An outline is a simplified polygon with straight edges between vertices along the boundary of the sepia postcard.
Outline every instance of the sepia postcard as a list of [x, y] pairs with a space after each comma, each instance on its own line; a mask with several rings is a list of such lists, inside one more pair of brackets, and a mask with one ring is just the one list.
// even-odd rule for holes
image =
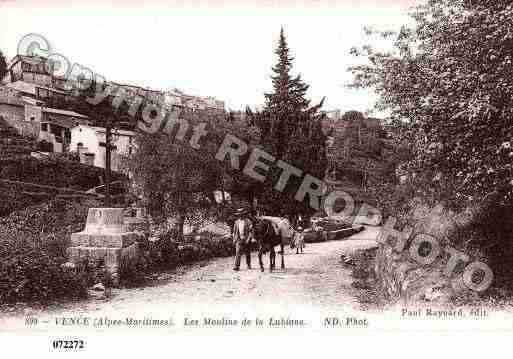
[[49, 356], [59, 353], [145, 355], [149, 347], [174, 355], [211, 356], [231, 355], [360, 356], [368, 349], [375, 355], [434, 356], [423, 346], [451, 349], [455, 355], [471, 355], [506, 342], [513, 329], [513, 2], [501, 0], [167, 0], [131, 1], [0, 0], [0, 345], [13, 355], [32, 352]]

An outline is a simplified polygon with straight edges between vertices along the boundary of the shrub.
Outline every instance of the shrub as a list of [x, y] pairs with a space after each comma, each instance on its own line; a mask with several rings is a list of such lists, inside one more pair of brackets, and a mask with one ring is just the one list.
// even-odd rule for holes
[[52, 153], [54, 149], [53, 146], [53, 144], [47, 141], [43, 140], [44, 141], [40, 141], [37, 145], [37, 150], [43, 152], [48, 152]]
[[51, 153], [48, 155], [48, 159], [56, 161], [81, 162], [80, 161], [80, 156], [79, 156], [78, 152], [65, 152], [61, 153]]
[[[26, 156], [18, 158], [0, 158], [0, 178], [9, 180], [26, 182], [80, 190], [87, 190], [102, 184], [100, 178], [105, 175], [103, 169], [81, 164], [73, 160], [73, 155], [53, 154], [45, 158], [35, 158], [30, 156]], [[113, 171], [111, 181], [125, 180], [125, 176]]]
[[160, 235], [157, 241], [153, 243], [154, 251], [159, 253], [156, 256], [154, 253], [154, 261], [159, 267], [172, 268], [181, 265], [214, 258], [231, 256], [233, 253], [233, 246], [231, 238], [226, 236], [222, 236], [208, 232], [204, 232], [197, 234], [185, 236], [183, 241], [177, 241], [176, 231], [171, 230]]
[[[122, 287], [128, 288], [132, 288], [141, 286], [145, 283], [146, 275], [149, 269], [145, 263], [141, 261], [128, 266], [121, 266], [119, 271], [120, 285]], [[111, 287], [112, 285], [110, 277], [104, 272], [103, 278], [99, 278], [95, 280], [96, 283], [100, 282], [107, 286], [107, 287]]]
[[87, 276], [82, 272], [77, 274], [63, 269], [61, 265], [65, 262], [65, 258], [61, 257], [57, 257], [47, 253], [41, 249], [37, 249], [6, 261], [0, 264], [0, 303], [26, 302], [37, 301], [45, 302], [57, 299], [83, 297], [86, 295], [87, 281]]
[[509, 289], [513, 289], [513, 269], [511, 265], [513, 256], [513, 243], [510, 236], [513, 232], [513, 204], [509, 203], [502, 203], [498, 200], [497, 195], [492, 195], [478, 206], [474, 206], [466, 210], [465, 215], [470, 219], [465, 223], [455, 228], [449, 235], [452, 243], [461, 248], [465, 248], [466, 252], [478, 253], [482, 258], [490, 267], [494, 274], [494, 286]]
[[68, 247], [71, 233], [81, 230], [84, 226], [88, 207], [95, 207], [97, 202], [89, 201], [67, 202], [56, 200], [41, 205], [29, 207], [24, 210], [12, 213], [10, 216], [0, 219], [0, 303], [6, 303], [32, 301], [50, 301], [55, 299], [77, 297], [84, 296], [91, 279], [86, 271], [76, 272], [63, 269], [61, 265], [66, 262], [66, 248]]

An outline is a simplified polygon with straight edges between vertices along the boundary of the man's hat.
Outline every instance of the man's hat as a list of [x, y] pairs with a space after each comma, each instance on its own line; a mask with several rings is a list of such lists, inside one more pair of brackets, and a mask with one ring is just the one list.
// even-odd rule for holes
[[247, 213], [246, 209], [244, 208], [240, 208], [236, 210], [235, 214], [239, 216]]

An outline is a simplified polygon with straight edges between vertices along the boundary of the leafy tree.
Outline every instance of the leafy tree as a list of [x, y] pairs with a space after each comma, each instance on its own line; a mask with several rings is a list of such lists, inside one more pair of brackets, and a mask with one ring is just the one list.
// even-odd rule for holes
[[139, 131], [136, 138], [136, 150], [129, 160], [129, 166], [135, 183], [139, 189], [153, 218], [159, 222], [165, 221], [168, 217], [175, 217], [177, 221], [178, 236], [182, 238], [184, 222], [194, 209], [204, 206], [214, 190], [216, 190], [219, 177], [218, 164], [214, 157], [215, 153], [206, 141], [202, 141], [202, 145], [199, 150], [192, 147], [184, 141], [189, 141], [191, 130], [183, 141], [176, 137], [176, 131], [169, 133], [162, 131], [155, 133], [150, 133]]
[[[247, 124], [244, 119], [219, 113], [210, 113], [206, 111], [192, 111], [182, 108], [177, 116], [189, 125], [184, 139], [177, 138], [180, 127], [176, 125], [169, 131], [166, 122], [157, 133], [138, 132], [136, 142], [136, 151], [128, 160], [128, 165], [133, 175], [133, 179], [139, 191], [138, 195], [144, 199], [154, 219], [163, 221], [171, 217], [177, 218], [177, 235], [182, 238], [184, 221], [200, 210], [211, 209], [215, 202], [213, 192], [219, 190], [238, 193], [244, 196], [255, 191], [255, 181], [244, 176], [241, 171], [237, 171], [216, 159], [215, 156], [227, 133], [231, 134], [251, 145], [257, 141], [257, 130]], [[204, 123], [206, 135], [199, 140], [199, 146], [192, 146], [190, 142], [195, 127]]]
[[[273, 73], [272, 77], [273, 89], [271, 93], [266, 94], [266, 104], [262, 111], [254, 113], [249, 111], [254, 124], [259, 128], [262, 147], [278, 159], [286, 162], [302, 170], [304, 174], [309, 174], [323, 180], [325, 175], [327, 163], [325, 147], [326, 139], [321, 126], [322, 115], [319, 110], [322, 106], [323, 100], [319, 105], [311, 106], [306, 94], [309, 86], [303, 82], [300, 76], [292, 77], [291, 72], [293, 59], [290, 55], [284, 31], [281, 29], [279, 43], [275, 53], [278, 57], [278, 62], [273, 68]], [[275, 191], [271, 187], [279, 177], [281, 170], [275, 166], [270, 169], [270, 175], [262, 190], [259, 191], [259, 199], [271, 213], [282, 215], [289, 215], [293, 213], [308, 213], [312, 210], [307, 206], [307, 202], [303, 203], [296, 202], [293, 197], [301, 181], [301, 178], [292, 178], [288, 186], [283, 193]]]
[[390, 156], [393, 148], [386, 139], [386, 133], [381, 124], [381, 120], [373, 118], [366, 118], [363, 113], [356, 111], [347, 111], [340, 120], [332, 122], [330, 132], [332, 138], [328, 150], [328, 156], [330, 160], [330, 173], [331, 179], [343, 180], [350, 186], [360, 186], [364, 189], [368, 188], [372, 179], [388, 182], [394, 179], [395, 175], [391, 175], [395, 161], [394, 156]]
[[[260, 133], [258, 128], [248, 120], [247, 116], [242, 114], [235, 115], [232, 111], [224, 116], [213, 116], [208, 119], [211, 129], [210, 134], [216, 137], [215, 142], [220, 146], [226, 134], [230, 134], [245, 142], [249, 146], [249, 150], [245, 155], [241, 156], [241, 163], [245, 164], [249, 156], [252, 149], [259, 145], [260, 141]], [[234, 169], [228, 162], [224, 162], [219, 164], [221, 165], [221, 170], [223, 174], [220, 185], [226, 190], [231, 192], [235, 197], [244, 202], [252, 202], [258, 192], [260, 187], [260, 183], [247, 176], [239, 169]]]
[[391, 111], [392, 120], [401, 126], [402, 137], [412, 145], [412, 156], [406, 165], [426, 182], [424, 187], [437, 191], [438, 195], [446, 194], [452, 199], [477, 199], [486, 197], [489, 193], [499, 193], [503, 201], [511, 200], [513, 191], [513, 127], [511, 119], [513, 114], [513, 32], [513, 8], [510, 2], [485, 0], [430, 0], [426, 4], [416, 7], [411, 13], [416, 25], [409, 27], [404, 25], [398, 33], [369, 31], [369, 34], [376, 34], [395, 40], [393, 52], [379, 51], [369, 46], [353, 50], [354, 55], [367, 57], [369, 64], [352, 67], [355, 87], [373, 87], [379, 95], [378, 109]]

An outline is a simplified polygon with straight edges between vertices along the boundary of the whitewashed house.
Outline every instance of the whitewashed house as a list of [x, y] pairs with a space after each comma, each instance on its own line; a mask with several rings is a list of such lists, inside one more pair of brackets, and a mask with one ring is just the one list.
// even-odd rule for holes
[[[70, 151], [79, 152], [81, 162], [103, 168], [106, 168], [105, 159], [105, 150], [106, 132], [105, 128], [83, 125], [79, 125], [71, 129], [71, 138]], [[121, 159], [123, 155], [130, 155], [134, 149], [134, 141], [135, 133], [132, 131], [112, 129], [112, 134], [111, 169], [118, 172], [121, 168]]]

